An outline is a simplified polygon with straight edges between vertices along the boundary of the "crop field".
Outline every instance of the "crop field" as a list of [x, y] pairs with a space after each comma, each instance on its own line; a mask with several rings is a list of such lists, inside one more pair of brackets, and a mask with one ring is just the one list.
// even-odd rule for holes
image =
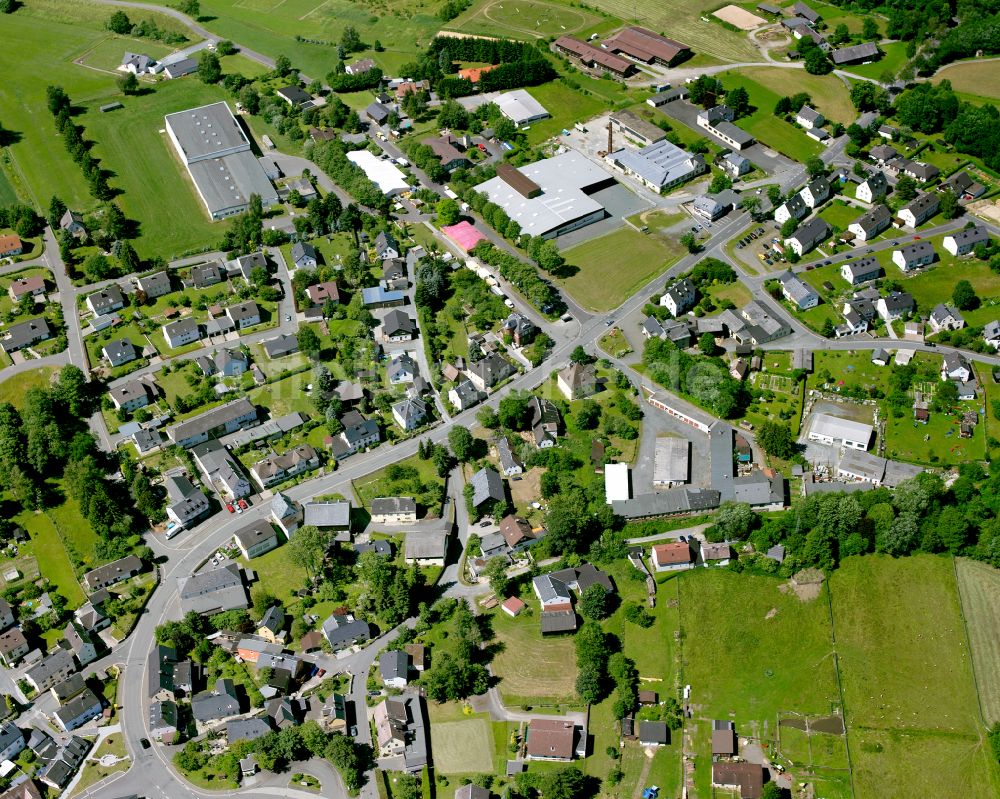
[[825, 587], [818, 598], [803, 603], [792, 591], [779, 590], [781, 580], [720, 570], [698, 570], [685, 574], [679, 582], [681, 631], [683, 642], [683, 683], [692, 685], [692, 702], [700, 707], [699, 715], [708, 718], [739, 718], [742, 729], [752, 722], [775, 724], [778, 713], [791, 712], [815, 715], [828, 714], [837, 702], [837, 688], [830, 623]]
[[543, 638], [540, 631], [539, 604], [529, 589], [521, 598], [531, 607], [532, 613], [523, 612], [515, 619], [498, 610], [494, 612], [493, 623], [496, 634], [503, 642], [503, 650], [497, 654], [492, 663], [493, 673], [501, 680], [499, 688], [506, 704], [513, 705], [524, 703], [535, 704], [540, 700], [553, 703], [574, 701], [577, 668], [572, 636], [558, 636]]
[[80, 118], [88, 138], [96, 142], [94, 153], [114, 175], [110, 180], [111, 185], [124, 191], [118, 200], [126, 216], [139, 222], [140, 238], [134, 243], [141, 257], [160, 255], [169, 258], [215, 245], [222, 236], [226, 223], [211, 223], [185, 168], [177, 157], [163, 129], [166, 114], [224, 99], [222, 88], [207, 86], [193, 77], [162, 83], [151, 93], [136, 97], [120, 98], [126, 108], [102, 115], [95, 104], [88, 104], [88, 112]]
[[493, 768], [493, 732], [489, 723], [484, 717], [462, 721], [435, 723], [433, 727], [432, 750], [436, 772], [446, 774], [489, 773]]
[[[882, 797], [911, 795], [915, 786], [941, 796], [993, 796], [1000, 785], [1000, 774], [984, 755], [979, 706], [952, 561], [947, 558], [927, 555], [898, 559], [880, 556], [846, 559], [831, 579], [832, 607], [857, 794]], [[934, 789], [922, 780], [934, 773]]]
[[570, 7], [561, 3], [544, 0], [487, 0], [483, 3], [478, 3], [452, 22], [443, 24], [446, 29], [472, 34], [543, 38], [562, 35], [581, 34], [592, 30], [607, 21], [606, 17], [587, 9]]
[[602, 311], [616, 307], [679, 258], [684, 250], [677, 242], [660, 237], [648, 236], [626, 227], [568, 249], [563, 253], [568, 264], [579, 269], [573, 276], [558, 281], [582, 305], [593, 310]]
[[956, 561], [958, 583], [969, 639], [982, 712], [987, 725], [1000, 721], [1000, 635], [997, 630], [997, 625], [1000, 621], [1000, 572], [988, 564], [962, 558]]

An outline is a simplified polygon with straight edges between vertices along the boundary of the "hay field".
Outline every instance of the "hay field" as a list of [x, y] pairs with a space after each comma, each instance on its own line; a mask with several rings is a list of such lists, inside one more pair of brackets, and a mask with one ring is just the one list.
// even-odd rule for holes
[[982, 711], [987, 725], [1000, 721], [1000, 634], [997, 629], [1000, 622], [1000, 571], [985, 563], [962, 558], [956, 561], [959, 588], [970, 644]]
[[592, 11], [580, 8], [571, 8], [559, 3], [549, 2], [545, 0], [488, 0], [484, 3], [477, 4], [455, 20], [445, 24], [445, 28], [471, 34], [513, 35], [518, 38], [532, 37], [539, 38], [554, 36], [578, 34], [591, 29], [605, 21], [605, 17]]
[[946, 79], [950, 81], [955, 91], [995, 99], [1000, 99], [1000, 61], [970, 61], [952, 64], [941, 70], [935, 76], [935, 81]]

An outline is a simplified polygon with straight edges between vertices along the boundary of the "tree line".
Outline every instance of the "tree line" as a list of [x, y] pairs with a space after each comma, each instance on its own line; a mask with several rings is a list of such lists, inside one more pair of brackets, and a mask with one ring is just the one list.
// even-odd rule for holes
[[46, 90], [48, 110], [54, 118], [56, 129], [62, 137], [64, 145], [73, 160], [82, 170], [92, 196], [101, 201], [108, 201], [114, 194], [98, 161], [90, 151], [91, 145], [83, 139], [82, 128], [74, 123], [72, 117], [73, 111], [70, 99], [61, 87], [49, 85]]

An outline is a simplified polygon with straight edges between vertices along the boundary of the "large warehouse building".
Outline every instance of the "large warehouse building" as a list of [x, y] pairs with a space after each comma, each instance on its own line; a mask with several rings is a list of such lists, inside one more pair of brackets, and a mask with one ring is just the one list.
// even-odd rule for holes
[[167, 115], [165, 119], [166, 129], [177, 153], [187, 168], [195, 187], [211, 218], [217, 220], [247, 211], [251, 194], [259, 195], [265, 208], [279, 202], [277, 193], [251, 149], [249, 140], [226, 103], [220, 102]]
[[520, 224], [522, 233], [551, 238], [603, 219], [607, 214], [603, 205], [590, 195], [616, 184], [614, 178], [584, 156], [572, 150], [559, 155], [518, 168], [502, 163], [497, 166], [497, 176], [477, 186], [477, 190], [486, 194], [492, 202], [500, 206], [509, 217]]

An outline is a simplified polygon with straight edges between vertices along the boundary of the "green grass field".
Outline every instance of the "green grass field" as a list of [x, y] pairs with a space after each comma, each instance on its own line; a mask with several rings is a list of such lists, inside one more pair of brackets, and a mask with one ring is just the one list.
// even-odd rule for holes
[[[1000, 302], [1000, 275], [991, 271], [985, 263], [974, 260], [952, 258], [941, 246], [939, 236], [932, 240], [940, 259], [934, 266], [919, 272], [913, 276], [902, 280], [903, 289], [912, 294], [921, 314], [928, 314], [938, 302], [950, 297], [955, 283], [960, 280], [967, 280], [972, 284], [981, 303], [978, 308], [962, 312], [969, 326], [982, 325], [997, 317], [999, 310], [994, 303]], [[892, 265], [893, 277], [902, 276], [898, 269]]]
[[67, 599], [71, 607], [75, 607], [82, 603], [86, 598], [74, 571], [73, 565], [61, 538], [60, 534], [49, 515], [25, 511], [14, 518], [31, 536], [31, 548], [37, 560], [40, 573], [52, 583], [58, 593]]
[[176, 49], [156, 41], [119, 36], [109, 32], [102, 38], [76, 57], [82, 64], [95, 69], [101, 69], [115, 72], [122, 61], [124, 51], [143, 53], [157, 60], [161, 59]]
[[[5, 173], [0, 168], [0, 205], [8, 205], [17, 202], [18, 198], [17, 192]], [[4, 154], [4, 160], [6, 164], [6, 154]]]
[[972, 60], [951, 64], [940, 72], [939, 80], [946, 79], [951, 82], [955, 91], [993, 99], [1000, 99], [1000, 62], [989, 60], [976, 61]]
[[[829, 119], [846, 125], [855, 120], [856, 113], [850, 100], [848, 89], [840, 79], [833, 75], [812, 75], [803, 70], [790, 75], [787, 69], [771, 67], [754, 67], [740, 70], [738, 74], [775, 93], [775, 103], [778, 97], [791, 93], [806, 92], [812, 98], [813, 106]], [[764, 108], [769, 113], [773, 112], [774, 104]], [[794, 82], [795, 92], [790, 87], [790, 82]], [[756, 104], [752, 93], [751, 102]], [[727, 76], [720, 76], [724, 81]]]
[[997, 634], [996, 626], [1000, 617], [1000, 572], [989, 565], [981, 562], [961, 558], [956, 561], [958, 584], [972, 655], [982, 712], [987, 725], [1000, 721], [1000, 638]]
[[896, 75], [907, 62], [906, 49], [906, 42], [891, 42], [889, 43], [880, 43], [879, 48], [884, 54], [882, 58], [870, 64], [847, 66], [846, 71], [869, 78], [878, 79], [886, 72]]
[[497, 636], [504, 644], [503, 650], [497, 654], [492, 663], [493, 673], [501, 680], [499, 688], [506, 704], [553, 704], [577, 701], [575, 696], [576, 662], [572, 636], [556, 636], [543, 638], [540, 631], [539, 603], [529, 589], [520, 597], [531, 607], [532, 613], [523, 612], [515, 619], [498, 610], [493, 612], [493, 626]]
[[493, 768], [493, 735], [490, 722], [483, 718], [433, 724], [432, 749], [436, 772], [448, 774], [489, 773]]
[[882, 797], [911, 796], [916, 787], [941, 796], [994, 796], [1000, 787], [1000, 773], [986, 758], [977, 694], [952, 561], [944, 557], [923, 555], [900, 559], [878, 556], [846, 559], [831, 579], [832, 606], [857, 795]]
[[282, 545], [248, 562], [248, 566], [257, 573], [259, 581], [258, 586], [280, 600], [286, 609], [298, 603], [295, 593], [305, 584], [307, 576], [305, 569], [294, 563], [291, 557], [291, 547]]
[[[797, 161], [803, 162], [811, 156], [819, 154], [824, 149], [821, 144], [807, 137], [804, 131], [790, 123], [773, 115], [773, 110], [780, 96], [777, 92], [747, 77], [744, 73], [726, 73], [722, 79], [727, 91], [742, 85], [749, 94], [751, 106], [756, 108], [750, 115], [739, 120], [738, 126], [749, 132], [764, 144]], [[786, 90], [793, 93], [792, 87], [798, 87], [796, 82]]]
[[576, 274], [559, 281], [580, 304], [592, 310], [603, 311], [617, 306], [673, 263], [681, 256], [683, 249], [678, 243], [663, 238], [644, 235], [630, 228], [624, 228], [570, 248], [563, 253], [568, 264], [580, 268]]
[[9, 403], [20, 409], [23, 405], [25, 393], [32, 387], [45, 388], [51, 384], [52, 377], [58, 371], [53, 367], [42, 367], [37, 369], [31, 370], [17, 374], [16, 378], [4, 380], [0, 385], [0, 403]]
[[693, 686], [692, 701], [701, 708], [699, 715], [706, 718], [738, 718], [742, 732], [755, 722], [772, 724], [781, 711], [815, 715], [829, 713], [838, 700], [832, 641], [825, 587], [818, 599], [803, 603], [791, 592], [779, 590], [780, 580], [725, 571], [700, 569], [685, 575], [680, 583], [680, 615], [683, 644], [683, 683]]
[[484, 3], [476, 3], [466, 12], [451, 22], [444, 25], [447, 29], [467, 33], [506, 36], [540, 38], [589, 33], [595, 29], [608, 27], [606, 16], [584, 8], [571, 8], [564, 4], [545, 0], [488, 0]]
[[168, 258], [215, 245], [223, 234], [226, 222], [211, 222], [184, 167], [176, 156], [166, 134], [162, 132], [166, 114], [224, 99], [225, 95], [220, 87], [210, 87], [191, 77], [158, 84], [154, 92], [137, 97], [121, 98], [126, 108], [107, 114], [101, 114], [95, 105], [88, 105], [88, 112], [80, 118], [89, 138], [97, 142], [95, 153], [106, 167], [114, 172], [110, 185], [125, 191], [119, 200], [125, 215], [140, 222], [140, 238], [134, 243], [141, 256], [161, 255]]

